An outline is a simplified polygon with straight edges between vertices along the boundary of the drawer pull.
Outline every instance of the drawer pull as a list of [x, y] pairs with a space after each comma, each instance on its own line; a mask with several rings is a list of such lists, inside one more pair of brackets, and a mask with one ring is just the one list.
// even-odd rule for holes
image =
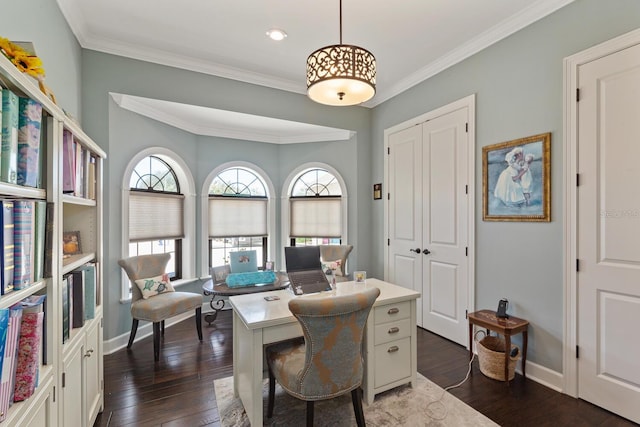
[[398, 333], [399, 332], [399, 328], [397, 327], [393, 327], [389, 329], [388, 332], [390, 334]]
[[397, 352], [399, 349], [399, 347], [397, 346], [393, 346], [391, 347], [387, 350], [389, 354], [390, 353]]
[[399, 312], [399, 309], [395, 307], [394, 308], [390, 308], [388, 311], [388, 313], [389, 315], [396, 314]]

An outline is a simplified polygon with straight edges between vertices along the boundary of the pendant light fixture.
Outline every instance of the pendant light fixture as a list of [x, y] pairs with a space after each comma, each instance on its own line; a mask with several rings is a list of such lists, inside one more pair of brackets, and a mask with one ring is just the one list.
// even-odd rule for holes
[[372, 98], [375, 94], [376, 80], [376, 63], [374, 55], [366, 49], [357, 46], [342, 44], [342, 0], [340, 0], [340, 44], [327, 46], [314, 51], [307, 59], [307, 94], [314, 102], [335, 106], [348, 106], [362, 103]]

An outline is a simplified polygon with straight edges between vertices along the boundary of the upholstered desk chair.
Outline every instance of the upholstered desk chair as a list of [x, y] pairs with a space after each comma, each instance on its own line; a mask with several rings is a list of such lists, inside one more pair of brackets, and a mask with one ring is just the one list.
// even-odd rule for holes
[[191, 310], [195, 310], [195, 320], [199, 340], [202, 341], [201, 313], [203, 297], [199, 294], [187, 292], [176, 292], [169, 286], [171, 290], [145, 297], [136, 282], [142, 279], [157, 278], [165, 273], [166, 266], [170, 258], [170, 254], [156, 254], [152, 255], [143, 255], [120, 260], [118, 264], [123, 268], [131, 282], [131, 289], [132, 297], [131, 304], [132, 326], [127, 348], [131, 348], [135, 337], [140, 320], [153, 322], [153, 330], [154, 360], [159, 361], [160, 335], [164, 336], [164, 324], [166, 319]]
[[363, 358], [362, 351], [364, 328], [372, 306], [380, 292], [378, 288], [371, 288], [357, 294], [322, 297], [300, 297], [290, 300], [288, 307], [301, 324], [305, 340], [292, 340], [279, 343], [267, 347], [266, 354], [269, 376], [269, 391], [267, 417], [271, 418], [273, 414], [275, 395], [275, 381], [277, 380], [285, 391], [296, 398], [307, 401], [306, 416], [308, 426], [313, 426], [314, 408], [314, 401], [330, 399], [351, 392], [353, 406], [358, 427], [365, 425], [362, 403]]
[[338, 264], [338, 267], [334, 274], [336, 282], [348, 281], [349, 280], [346, 268], [347, 258], [353, 249], [353, 245], [319, 245], [321, 257], [321, 261], [326, 264], [329, 263], [334, 263]]

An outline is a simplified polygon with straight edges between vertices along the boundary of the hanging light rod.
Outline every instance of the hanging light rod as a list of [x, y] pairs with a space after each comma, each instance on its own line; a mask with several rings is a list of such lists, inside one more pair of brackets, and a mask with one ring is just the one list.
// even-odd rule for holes
[[319, 103], [335, 106], [346, 106], [360, 104], [370, 99], [375, 95], [376, 85], [376, 61], [374, 55], [366, 49], [353, 45], [346, 45], [342, 43], [342, 0], [340, 0], [340, 44], [326, 46], [311, 53], [307, 59], [307, 93], [310, 99]]

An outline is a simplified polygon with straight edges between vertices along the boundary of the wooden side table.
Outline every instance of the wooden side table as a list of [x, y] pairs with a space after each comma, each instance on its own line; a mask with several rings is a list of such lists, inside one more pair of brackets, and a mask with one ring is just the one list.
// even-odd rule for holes
[[526, 378], [526, 361], [527, 351], [528, 329], [529, 321], [512, 316], [505, 318], [497, 318], [495, 311], [489, 310], [481, 310], [468, 314], [469, 334], [469, 341], [470, 361], [473, 356], [473, 325], [477, 325], [492, 331], [502, 334], [505, 338], [505, 380], [509, 385], [508, 365], [511, 346], [511, 336], [515, 334], [522, 333], [523, 337], [522, 360], [522, 373], [524, 378]]

